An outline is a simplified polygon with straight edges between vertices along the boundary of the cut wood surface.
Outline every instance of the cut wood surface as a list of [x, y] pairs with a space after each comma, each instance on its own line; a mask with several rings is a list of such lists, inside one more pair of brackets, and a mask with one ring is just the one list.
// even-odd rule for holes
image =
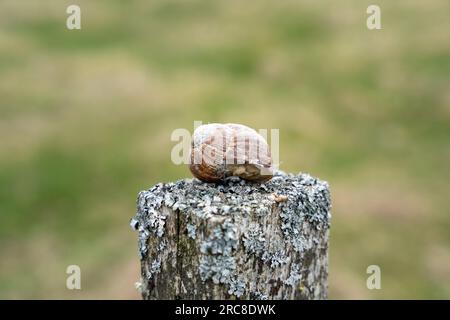
[[328, 241], [330, 222], [330, 197], [328, 184], [307, 174], [294, 175], [277, 172], [271, 181], [263, 183], [253, 183], [232, 177], [221, 183], [205, 183], [193, 178], [170, 183], [160, 183], [148, 190], [140, 192], [137, 201], [137, 213], [130, 223], [139, 233], [138, 242], [141, 265], [141, 278], [140, 289], [144, 299], [321, 299], [327, 298], [328, 254]]

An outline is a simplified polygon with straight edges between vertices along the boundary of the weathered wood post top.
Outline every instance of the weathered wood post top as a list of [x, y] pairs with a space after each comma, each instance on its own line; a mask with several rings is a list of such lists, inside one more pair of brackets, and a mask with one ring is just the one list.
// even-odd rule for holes
[[292, 175], [277, 171], [271, 180], [263, 183], [253, 183], [233, 176], [216, 183], [206, 183], [194, 178], [170, 183], [160, 183], [148, 190], [139, 192], [136, 217], [131, 220], [131, 226], [139, 232], [138, 243], [141, 262], [141, 291], [144, 299], [321, 299], [327, 298], [328, 254], [328, 241], [330, 222], [330, 196], [328, 184], [307, 174]]

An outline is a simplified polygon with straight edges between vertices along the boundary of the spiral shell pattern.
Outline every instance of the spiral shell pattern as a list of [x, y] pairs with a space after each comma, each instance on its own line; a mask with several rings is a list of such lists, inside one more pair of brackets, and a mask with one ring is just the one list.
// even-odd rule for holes
[[204, 125], [198, 127], [194, 132], [190, 157], [190, 170], [194, 176], [201, 180], [208, 182], [218, 182], [230, 176], [236, 176], [246, 180], [263, 182], [271, 179], [273, 174], [272, 163], [269, 147], [265, 139], [253, 129], [243, 125], [230, 123], [226, 124], [213, 123]]

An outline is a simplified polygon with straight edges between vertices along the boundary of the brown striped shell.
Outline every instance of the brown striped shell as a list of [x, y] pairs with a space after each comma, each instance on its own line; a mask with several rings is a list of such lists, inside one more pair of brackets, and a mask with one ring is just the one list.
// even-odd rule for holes
[[201, 180], [209, 182], [216, 182], [230, 176], [237, 176], [250, 181], [266, 181], [271, 179], [272, 175], [272, 162], [269, 148], [267, 143], [263, 137], [254, 130], [246, 126], [238, 124], [222, 124], [214, 123], [200, 126], [195, 130], [193, 135], [190, 162], [190, 169], [194, 176]]

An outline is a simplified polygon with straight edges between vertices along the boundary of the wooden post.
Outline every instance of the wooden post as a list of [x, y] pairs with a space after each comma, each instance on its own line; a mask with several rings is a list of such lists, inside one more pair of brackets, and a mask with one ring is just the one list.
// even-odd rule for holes
[[261, 184], [248, 182], [232, 177], [219, 184], [202, 182], [196, 179], [181, 180], [173, 183], [160, 183], [148, 190], [140, 192], [137, 201], [137, 213], [130, 225], [140, 233], [138, 239], [141, 262], [141, 278], [140, 289], [144, 299], [323, 299], [327, 296], [328, 256], [328, 240], [330, 221], [330, 198], [328, 184], [306, 174], [295, 175], [278, 172], [270, 181]]

